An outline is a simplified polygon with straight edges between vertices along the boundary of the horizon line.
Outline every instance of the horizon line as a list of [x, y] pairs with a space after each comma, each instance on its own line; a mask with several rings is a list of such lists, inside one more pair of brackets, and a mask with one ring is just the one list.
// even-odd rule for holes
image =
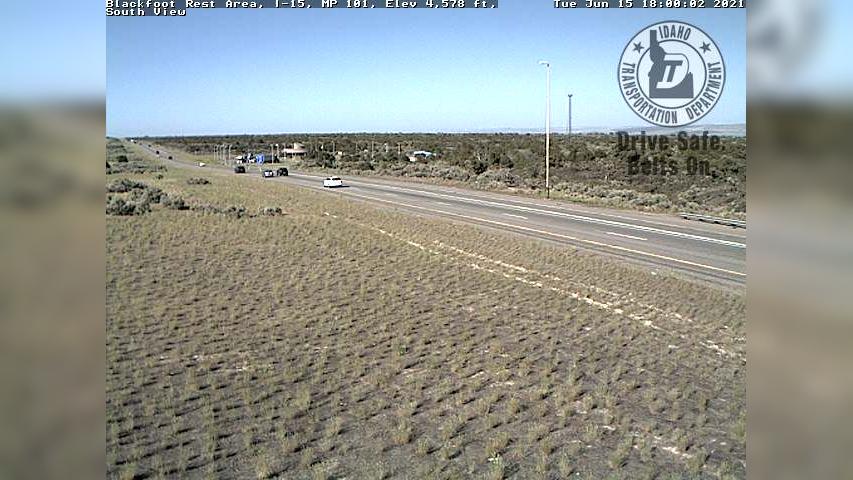
[[[444, 135], [477, 134], [545, 134], [544, 129], [519, 127], [515, 128], [488, 128], [476, 130], [420, 131], [319, 131], [309, 132], [305, 131], [281, 132], [207, 133], [186, 133], [123, 135], [109, 134], [105, 136], [112, 138], [178, 138], [201, 137], [248, 136], [303, 135], [315, 136], [320, 135]], [[738, 123], [725, 123], [690, 125], [675, 127], [663, 127], [654, 125], [642, 126], [623, 126], [615, 127], [593, 126], [573, 128], [572, 135], [596, 134], [607, 134], [619, 131], [653, 130], [676, 131], [691, 131], [721, 127], [746, 127], [745, 121]], [[570, 135], [562, 129], [551, 129], [551, 134], [562, 135]]]

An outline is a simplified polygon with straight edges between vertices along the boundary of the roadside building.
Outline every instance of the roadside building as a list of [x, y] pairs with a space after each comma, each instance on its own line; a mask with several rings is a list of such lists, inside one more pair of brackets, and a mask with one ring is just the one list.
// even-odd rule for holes
[[285, 158], [293, 158], [302, 157], [306, 155], [307, 151], [305, 147], [302, 143], [293, 143], [291, 148], [285, 147], [283, 150]]

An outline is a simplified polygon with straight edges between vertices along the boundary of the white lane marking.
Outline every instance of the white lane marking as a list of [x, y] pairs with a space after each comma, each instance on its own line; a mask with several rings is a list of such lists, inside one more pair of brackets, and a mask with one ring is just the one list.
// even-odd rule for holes
[[[636, 221], [672, 227], [690, 228], [689, 226], [673, 224], [656, 219], [645, 219], [621, 215], [611, 214], [600, 212], [594, 212], [595, 215], [607, 217], [618, 218], [626, 220]], [[550, 205], [538, 203], [529, 199], [519, 198], [511, 201], [544, 208], [552, 208], [564, 211], [582, 213], [582, 211], [574, 210], [563, 205]], [[490, 199], [494, 199], [493, 196], [464, 193], [472, 198]], [[436, 190], [450, 193], [462, 193], [446, 188], [437, 187]], [[386, 186], [383, 184], [377, 184], [381, 186]]]
[[[602, 224], [678, 237], [730, 246], [745, 249], [747, 245], [743, 243], [666, 230], [645, 226], [601, 219], [551, 210], [543, 210], [527, 207], [479, 199], [484, 197], [478, 196], [463, 197], [395, 186], [357, 181], [357, 183], [376, 188], [388, 188], [428, 195], [453, 198], [475, 203], [490, 204], [525, 211], [531, 211], [556, 216], [561, 216], [583, 221]], [[633, 219], [629, 217], [601, 213], [600, 215], [637, 221], [645, 221], [641, 219]], [[530, 204], [547, 208], [555, 208], [547, 205], [536, 203]], [[315, 178], [310, 175], [295, 174], [294, 176], [301, 176], [307, 178]], [[628, 236], [623, 234], [623, 236], [648, 241], [645, 238]], [[447, 202], [436, 201], [435, 203], [450, 206]], [[392, 193], [384, 193], [389, 196], [396, 196]], [[528, 219], [519, 215], [518, 218]], [[164, 149], [160, 151], [169, 154]], [[510, 216], [514, 215], [504, 214]]]
[[[561, 205], [549, 205], [518, 199], [512, 201], [538, 207], [554, 209], [561, 211], [577, 213], [585, 213], [592, 214], [604, 217], [617, 218], [635, 222], [639, 222], [675, 228], [683, 228], [689, 230], [698, 230], [690, 225], [675, 224], [657, 219], [647, 219], [634, 217], [623, 215], [611, 214], [600, 212], [584, 212]], [[477, 195], [466, 193], [469, 197], [474, 198], [492, 199], [495, 198], [484, 195]], [[737, 233], [727, 232], [728, 236], [745, 240], [745, 236], [738, 235]], [[442, 191], [453, 193], [457, 193], [451, 190], [442, 189]]]
[[[451, 216], [493, 224], [506, 227], [565, 239], [578, 242], [646, 256], [692, 266], [726, 273], [742, 277], [746, 277], [746, 273], [739, 272], [685, 260], [652, 253], [591, 240], [584, 239], [522, 226], [509, 224], [492, 220], [476, 217], [414, 205], [401, 203], [396, 203], [379, 198], [348, 192], [349, 195], [369, 200], [390, 203], [415, 209], [424, 210]], [[307, 178], [313, 178], [312, 176], [304, 175], [295, 175]], [[320, 191], [328, 191], [324, 189]]]
[[[623, 215], [617, 215], [610, 213], [596, 212], [590, 214], [599, 215], [603, 217], [619, 218], [636, 222], [641, 222], [669, 226], [667, 227], [684, 228], [690, 230], [696, 230], [692, 227], [687, 225], [679, 225], [655, 219], [647, 219], [631, 217]], [[512, 200], [517, 202], [544, 208], [552, 208], [570, 212], [577, 212], [577, 210], [573, 210], [562, 205], [549, 205], [541, 203], [531, 202], [523, 202], [523, 200]], [[377, 188], [395, 188], [402, 189], [402, 187], [397, 187], [382, 183], [371, 183], [358, 180], [355, 183], [360, 183], [366, 186]], [[494, 198], [488, 196], [466, 193], [470, 199], [479, 199]], [[406, 189], [410, 191], [428, 195], [435, 195], [435, 193], [430, 191], [413, 189]], [[454, 193], [459, 193], [439, 186], [436, 189], [443, 192]], [[746, 237], [741, 236], [734, 233], [725, 233], [731, 237], [738, 238], [746, 240]], [[306, 178], [321, 178], [310, 175], [298, 174], [294, 174], [297, 176], [302, 176]], [[435, 202], [444, 205], [450, 205], [449, 203], [439, 202]], [[742, 249], [747, 247], [743, 244], [738, 244]], [[559, 215], [559, 212], [553, 212], [554, 214]]]
[[[434, 195], [453, 198], [471, 203], [476, 203], [495, 206], [522, 211], [540, 213], [553, 216], [563, 217], [586, 222], [618, 227], [659, 234], [718, 244], [745, 249], [746, 245], [742, 243], [690, 234], [651, 227], [620, 222], [554, 211], [521, 206], [457, 196], [418, 191], [418, 193], [429, 195]], [[409, 190], [401, 187], [387, 187], [404, 191]]]
[[523, 219], [524, 220], [528, 220], [528, 218], [520, 215], [511, 214], [507, 213], [503, 213], [503, 215], [515, 218]]
[[[721, 272], [742, 277], [746, 277], [746, 273], [739, 272], [681, 259], [671, 257], [615, 245], [608, 244], [592, 240], [584, 239], [542, 230], [476, 217], [409, 204], [401, 203], [394, 203], [395, 205], [437, 213], [501, 226], [564, 239], [577, 242], [645, 256], [687, 265]], [[349, 195], [369, 200], [390, 203], [390, 201], [379, 198], [356, 194], [350, 192]]]
[[411, 189], [393, 186], [377, 185], [366, 183], [368, 186], [389, 188], [395, 190], [413, 192], [420, 194], [454, 199], [472, 203], [496, 206], [504, 208], [568, 218], [586, 222], [600, 224], [676, 237], [746, 249], [746, 244], [737, 242], [690, 234], [651, 227], [620, 222], [549, 210], [540, 209], [472, 198]]
[[[509, 204], [470, 197], [466, 197], [432, 192], [389, 185], [375, 184], [364, 182], [355, 182], [375, 188], [386, 188], [432, 196], [457, 199], [471, 203], [477, 203], [487, 205], [492, 205], [509, 209], [539, 213], [553, 216], [564, 217], [591, 223], [595, 223], [665, 235], [730, 246], [737, 248], [747, 248], [743, 243], [713, 238], [645, 226], [590, 217], [551, 210], [544, 210], [535, 208]], [[629, 236], [627, 237], [647, 241], [646, 238]], [[505, 214], [505, 215], [528, 219], [519, 215]], [[438, 203], [449, 206], [451, 204], [435, 201]], [[383, 193], [392, 197], [393, 194]]]
[[[683, 225], [675, 224], [654, 219], [646, 219], [627, 216], [598, 212], [594, 212], [595, 215], [621, 219], [667, 226], [669, 227], [684, 228], [690, 230], [696, 229], [688, 225]], [[556, 209], [563, 211], [574, 212], [579, 212], [560, 205], [550, 205], [527, 201], [517, 200], [512, 200], [517, 202], [540, 207]], [[478, 195], [470, 193], [465, 193], [470, 199], [489, 199], [494, 198], [484, 195]], [[375, 184], [373, 183], [363, 182], [366, 186], [377, 187], [402, 188], [380, 183]], [[463, 194], [446, 188], [438, 187], [435, 189], [443, 192]], [[432, 192], [414, 189], [410, 189], [410, 191], [426, 194], [431, 194]], [[743, 239], [746, 237], [731, 233], [727, 233], [728, 236]]]
[[399, 195], [392, 193], [384, 193], [384, 195], [389, 196], [397, 197]]
[[615, 232], [607, 231], [606, 234], [622, 237], [632, 239], [643, 241], [647, 241], [648, 239], [640, 237], [624, 234], [619, 233]]

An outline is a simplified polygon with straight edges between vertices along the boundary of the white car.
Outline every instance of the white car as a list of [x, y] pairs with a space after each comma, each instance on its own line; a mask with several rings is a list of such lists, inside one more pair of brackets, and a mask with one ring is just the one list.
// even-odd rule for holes
[[323, 184], [324, 188], [328, 188], [341, 187], [343, 186], [342, 181], [340, 177], [328, 177], [323, 180]]
[[207, 164], [203, 162], [199, 162], [198, 166], [201, 167], [205, 167], [206, 165]]

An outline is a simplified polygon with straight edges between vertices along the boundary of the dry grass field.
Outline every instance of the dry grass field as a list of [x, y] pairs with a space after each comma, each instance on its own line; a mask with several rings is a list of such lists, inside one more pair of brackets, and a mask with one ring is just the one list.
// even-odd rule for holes
[[[579, 252], [481, 228], [386, 210], [277, 182], [210, 171], [198, 182], [199, 173], [169, 167], [168, 171], [137, 169], [107, 176], [108, 184], [121, 178], [145, 184], [107, 195], [138, 203], [155, 186], [167, 198], [129, 215], [107, 215], [107, 469], [109, 478], [293, 478], [297, 479], [468, 478], [745, 478], [745, 295], [714, 289]], [[127, 147], [130, 162], [145, 162], [141, 152]], [[123, 154], [113, 141], [107, 156]]]

